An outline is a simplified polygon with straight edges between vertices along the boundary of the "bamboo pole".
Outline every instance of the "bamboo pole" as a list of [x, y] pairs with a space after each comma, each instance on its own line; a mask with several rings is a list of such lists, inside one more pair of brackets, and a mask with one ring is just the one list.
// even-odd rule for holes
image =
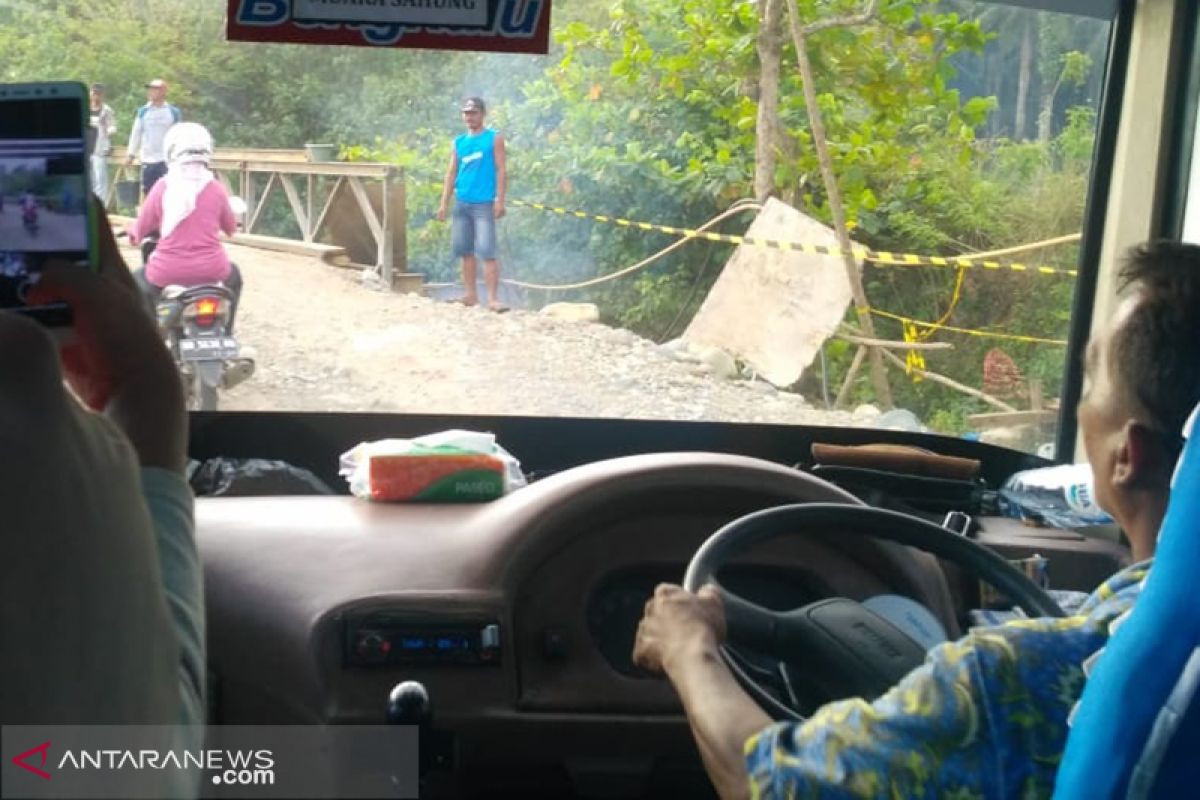
[[847, 373], [842, 386], [839, 391], [834, 403], [834, 409], [839, 408], [843, 406], [849, 395], [858, 372], [862, 365], [867, 353], [867, 348], [860, 346], [857, 349], [853, 360]]
[[[846, 224], [842, 198], [828, 147], [823, 118], [817, 99], [814, 75], [807, 48], [807, 36], [820, 30], [864, 24], [874, 18], [879, 8], [879, 0], [872, 0], [863, 13], [856, 15], [824, 19], [802, 26], [796, 0], [787, 0], [790, 27], [797, 56], [797, 64], [801, 76], [804, 97], [818, 159], [841, 255], [851, 286], [856, 311], [861, 329], [867, 337], [874, 337], [874, 329], [858, 263], [852, 253], [852, 245]], [[886, 409], [892, 407], [893, 402], [886, 372], [878, 348], [872, 346], [869, 350], [872, 380], [878, 405]]]
[[873, 338], [868, 338], [856, 335], [844, 333], [837, 333], [837, 338], [865, 347], [879, 347], [894, 350], [922, 350], [926, 351], [945, 350], [950, 350], [954, 348], [953, 343], [943, 342], [913, 342], [891, 341]]

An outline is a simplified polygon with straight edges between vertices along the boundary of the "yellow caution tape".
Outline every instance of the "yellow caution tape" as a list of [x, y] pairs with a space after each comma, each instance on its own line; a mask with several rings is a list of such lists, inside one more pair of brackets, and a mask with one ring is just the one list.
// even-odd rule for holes
[[[512, 205], [546, 211], [551, 213], [626, 227], [718, 242], [800, 252], [816, 255], [840, 255], [844, 252], [838, 247], [724, 234], [636, 221], [613, 216], [595, 214], [520, 200], [509, 200]], [[879, 267], [892, 266], [906, 267], [929, 266], [959, 268], [976, 268], [1060, 276], [1077, 277], [1077, 271], [1018, 263], [1006, 263], [990, 259], [973, 259], [969, 257], [934, 257], [878, 251], [865, 248], [852, 248], [849, 252], [854, 257]]]
[[[907, 352], [905, 365], [907, 374], [913, 379], [914, 384], [924, 379], [921, 373], [926, 369], [926, 363], [923, 354], [918, 350], [914, 349]], [[923, 338], [917, 327], [911, 320], [905, 319], [901, 322], [903, 326], [903, 335], [905, 343], [919, 343]]]
[[869, 309], [870, 313], [877, 316], [901, 322], [905, 327], [905, 341], [915, 341], [909, 338], [909, 333], [907, 329], [911, 326], [928, 329], [941, 330], [984, 338], [1002, 339], [1012, 341], [1063, 346], [1067, 345], [1067, 340], [1062, 340], [1000, 333], [955, 327], [943, 324], [918, 321], [899, 315], [876, 309]]

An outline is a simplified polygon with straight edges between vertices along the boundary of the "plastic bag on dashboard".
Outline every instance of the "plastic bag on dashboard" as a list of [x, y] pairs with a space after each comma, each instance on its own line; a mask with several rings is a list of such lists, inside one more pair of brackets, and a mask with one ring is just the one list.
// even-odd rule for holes
[[391, 439], [362, 443], [342, 455], [340, 473], [347, 479], [352, 495], [378, 501], [437, 502], [479, 502], [492, 500], [527, 484], [516, 459], [497, 443], [494, 434], [459, 430], [450, 430], [412, 439]]
[[333, 495], [334, 491], [310, 471], [277, 460], [214, 458], [201, 462], [189, 462], [188, 477], [193, 492], [198, 496], [254, 496], [277, 495]]

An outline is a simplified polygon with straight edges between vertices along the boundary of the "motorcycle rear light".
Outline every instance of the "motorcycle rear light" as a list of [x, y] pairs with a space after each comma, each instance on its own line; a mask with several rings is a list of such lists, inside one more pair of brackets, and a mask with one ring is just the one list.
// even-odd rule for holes
[[184, 311], [184, 319], [200, 327], [210, 327], [217, 321], [226, 321], [229, 313], [228, 303], [222, 298], [209, 296], [198, 298], [190, 303]]

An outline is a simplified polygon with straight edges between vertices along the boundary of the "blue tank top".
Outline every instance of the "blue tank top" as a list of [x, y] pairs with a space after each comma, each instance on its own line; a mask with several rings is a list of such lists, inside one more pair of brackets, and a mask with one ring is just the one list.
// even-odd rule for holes
[[455, 194], [458, 201], [468, 203], [490, 203], [496, 199], [496, 168], [494, 156], [494, 143], [496, 131], [489, 128], [477, 134], [462, 134], [453, 141], [457, 156], [458, 168], [455, 186]]

